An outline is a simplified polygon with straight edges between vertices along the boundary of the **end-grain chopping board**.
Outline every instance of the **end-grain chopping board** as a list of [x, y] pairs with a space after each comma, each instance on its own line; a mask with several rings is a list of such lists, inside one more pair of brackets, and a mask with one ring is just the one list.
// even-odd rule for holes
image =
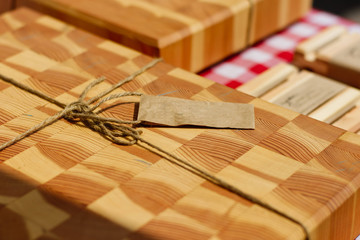
[[312, 0], [93, 0], [89, 1], [79, 0], [18, 0], [18, 5], [26, 5], [57, 17], [70, 23], [86, 29], [108, 39], [113, 40], [149, 55], [163, 57], [167, 63], [195, 72], [199, 71], [236, 52], [266, 36], [276, 31], [305, 14], [310, 7]]
[[328, 28], [311, 38], [301, 43], [297, 46], [294, 58], [294, 63], [300, 67], [307, 68], [324, 75], [338, 80], [355, 87], [360, 88], [360, 33], [349, 33], [344, 26], [333, 26]]
[[[134, 91], [151, 95], [162, 95], [202, 101], [245, 103], [254, 104], [256, 130], [220, 129], [201, 127], [148, 127], [140, 125], [142, 138], [216, 177], [268, 205], [263, 207], [214, 184], [152, 152], [138, 144], [127, 146], [116, 145], [80, 124], [66, 121], [62, 119], [0, 152], [0, 239], [222, 239], [265, 239], [269, 240], [288, 239], [300, 240], [306, 237], [301, 224], [308, 230], [311, 239], [324, 240], [354, 239], [360, 232], [360, 136], [218, 84], [165, 63], [158, 64], [124, 85], [117, 92]], [[0, 16], [0, 73], [65, 103], [75, 102], [87, 84], [102, 75], [108, 79], [93, 88], [89, 97], [128, 76], [150, 62], [151, 58], [112, 42], [87, 33], [52, 18], [27, 9], [20, 9]], [[0, 81], [0, 143], [5, 142], [55, 114], [60, 108], [6, 83]], [[132, 120], [136, 111], [138, 96], [116, 101], [102, 110], [101, 116]], [[270, 206], [302, 224], [296, 223], [270, 210]]]

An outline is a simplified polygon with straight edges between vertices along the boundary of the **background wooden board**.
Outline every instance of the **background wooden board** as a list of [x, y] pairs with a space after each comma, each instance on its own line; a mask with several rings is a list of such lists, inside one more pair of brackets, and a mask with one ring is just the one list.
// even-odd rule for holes
[[[0, 237], [6, 239], [122, 239], [304, 239], [304, 234], [299, 226], [261, 207], [209, 183], [188, 171], [138, 146], [120, 146], [112, 144], [88, 129], [61, 120], [1, 152], [0, 157]], [[353, 239], [359, 234], [360, 220], [358, 213], [360, 209], [360, 168], [359, 164], [360, 151], [359, 136], [226, 87], [164, 63], [160, 64], [123, 86], [119, 91], [137, 91], [152, 95], [164, 94], [168, 96], [199, 100], [251, 103], [255, 106], [256, 130], [240, 130], [195, 128], [143, 128], [143, 138], [202, 168], [301, 221], [310, 230], [312, 239]], [[27, 9], [20, 9], [0, 17], [0, 72], [65, 102], [73, 102], [87, 84], [100, 74], [107, 77], [107, 82], [98, 86], [91, 95], [129, 75], [150, 61], [149, 57]], [[0, 141], [4, 142], [56, 112], [58, 108], [0, 81]], [[132, 120], [135, 106], [131, 97], [118, 106], [105, 111], [103, 115]]]
[[290, 109], [296, 110], [316, 119], [323, 121], [352, 132], [356, 132], [360, 131], [360, 90], [356, 89], [322, 76], [306, 71], [299, 72], [297, 68], [288, 64], [280, 64], [268, 70], [250, 82], [238, 88], [238, 90]]
[[81, 1], [59, 0], [18, 0], [18, 5], [26, 5], [47, 13], [107, 38], [113, 40], [149, 55], [163, 57], [165, 61], [176, 66], [195, 72], [199, 71], [234, 53], [276, 31], [304, 15], [311, 8], [311, 0], [194, 0], [137, 0], [133, 1], [125, 0], [103, 0]]
[[104, 37], [118, 42], [152, 56], [160, 56], [170, 63], [192, 71], [198, 71], [245, 47], [249, 14], [249, 5], [248, 0], [218, 0], [214, 1], [174, 0], [169, 1], [153, 0], [139, 0], [135, 1], [121, 0], [108, 0], [78, 1], [58, 0], [44, 1], [40, 0], [30, 1], [19, 1], [18, 5], [27, 5], [56, 16], [61, 19], [98, 34]]
[[328, 28], [311, 38], [299, 44], [294, 55], [294, 64], [300, 67], [307, 68], [324, 75], [343, 82], [354, 87], [360, 88], [360, 34], [356, 33], [348, 33], [345, 27], [338, 26], [334, 26]]

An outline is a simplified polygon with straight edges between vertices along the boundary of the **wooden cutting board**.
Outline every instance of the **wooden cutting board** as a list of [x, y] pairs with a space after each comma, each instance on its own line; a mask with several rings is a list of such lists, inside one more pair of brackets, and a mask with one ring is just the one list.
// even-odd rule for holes
[[165, 0], [99, 0], [83, 1], [61, 0], [18, 0], [18, 6], [26, 5], [57, 17], [70, 23], [135, 49], [151, 56], [159, 56], [165, 59], [170, 64], [195, 72], [199, 71], [234, 53], [276, 31], [305, 14], [310, 8], [312, 0]]
[[360, 90], [336, 81], [305, 70], [300, 71], [294, 66], [287, 64], [280, 64], [261, 74], [249, 82], [236, 89], [240, 91], [260, 98], [270, 102], [301, 113], [321, 121], [325, 122], [352, 132], [360, 132]]
[[344, 26], [334, 26], [328, 28], [311, 38], [301, 43], [297, 46], [294, 58], [294, 64], [300, 67], [307, 68], [324, 75], [338, 80], [355, 87], [360, 88], [360, 33], [349, 33]]
[[[113, 144], [81, 125], [60, 120], [53, 124], [0, 152], [0, 239], [246, 239], [305, 239], [304, 232], [299, 225], [269, 210], [210, 183], [189, 171], [137, 145], [121, 146]], [[251, 103], [255, 108], [256, 130], [240, 130], [187, 127], [140, 127], [144, 139], [201, 168], [299, 221], [309, 230], [312, 239], [354, 239], [360, 232], [360, 163], [360, 136], [218, 84], [165, 63], [160, 63], [124, 86], [118, 92], [135, 91], [152, 95], [162, 95], [195, 100], [222, 102]], [[75, 101], [86, 85], [96, 77], [104, 75], [108, 80], [90, 92], [91, 96], [131, 74], [151, 61], [149, 57], [104, 39], [95, 36], [46, 16], [27, 9], [20, 9], [0, 17], [0, 73], [67, 103]], [[4, 142], [60, 111], [56, 106], [0, 81], [0, 143]], [[101, 113], [107, 117], [133, 119], [138, 98], [130, 97]]]

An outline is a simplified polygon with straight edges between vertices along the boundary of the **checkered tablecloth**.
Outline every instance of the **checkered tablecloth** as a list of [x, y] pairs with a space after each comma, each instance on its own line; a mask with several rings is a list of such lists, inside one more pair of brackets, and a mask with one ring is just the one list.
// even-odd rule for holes
[[250, 80], [267, 69], [281, 62], [291, 62], [293, 58], [295, 48], [298, 43], [312, 36], [328, 26], [335, 25], [342, 25], [347, 27], [352, 32], [360, 32], [360, 25], [329, 13], [313, 9], [305, 16], [297, 22], [285, 29], [233, 56], [202, 72], [199, 74], [205, 77], [219, 83], [230, 87], [235, 88]]

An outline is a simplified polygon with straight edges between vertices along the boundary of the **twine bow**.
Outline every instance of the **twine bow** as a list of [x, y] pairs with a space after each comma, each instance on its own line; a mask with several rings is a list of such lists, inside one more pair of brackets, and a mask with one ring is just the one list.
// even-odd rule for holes
[[65, 104], [38, 91], [0, 74], [0, 79], [58, 106], [64, 109], [56, 114], [44, 120], [44, 121], [0, 146], [0, 152], [10, 146], [45, 127], [54, 123], [60, 119], [63, 118], [71, 122], [82, 122], [85, 126], [98, 133], [107, 139], [114, 143], [122, 145], [131, 145], [136, 144], [162, 157], [175, 164], [180, 166], [189, 171], [217, 185], [234, 193], [239, 196], [263, 207], [301, 226], [305, 233], [306, 239], [309, 239], [309, 233], [304, 225], [299, 221], [285, 213], [264, 202], [259, 199], [244, 192], [240, 189], [232, 185], [203, 169], [188, 162], [165, 150], [141, 138], [141, 131], [129, 126], [140, 123], [139, 121], [128, 121], [111, 118], [105, 118], [98, 115], [99, 111], [96, 111], [101, 105], [108, 101], [127, 96], [141, 96], [141, 93], [131, 92], [125, 92], [104, 97], [113, 91], [159, 63], [163, 59], [155, 59], [128, 77], [107, 89], [89, 100], [85, 100], [88, 93], [92, 88], [105, 80], [104, 76], [96, 79], [87, 86], [81, 94], [78, 100], [69, 104]]
[[[139, 139], [141, 132], [132, 127], [127, 126], [131, 124], [138, 124], [140, 121], [127, 121], [118, 119], [101, 117], [94, 111], [107, 101], [128, 96], [141, 96], [141, 93], [131, 92], [127, 92], [111, 95], [105, 98], [104, 97], [123, 85], [154, 66], [163, 59], [154, 59], [154, 60], [128, 77], [95, 96], [87, 101], [85, 99], [90, 90], [97, 85], [103, 82], [107, 78], [103, 77], [96, 79], [85, 88], [77, 101], [67, 104], [61, 102], [23, 84], [0, 74], [0, 78], [4, 81], [35, 95], [64, 109], [63, 110], [45, 120], [44, 121], [0, 146], [0, 151], [10, 146], [34, 133], [47, 126], [52, 124], [62, 118], [63, 118], [71, 122], [82, 122], [87, 127], [103, 136], [114, 143], [122, 145], [134, 145]], [[98, 101], [98, 103], [93, 104]]]

